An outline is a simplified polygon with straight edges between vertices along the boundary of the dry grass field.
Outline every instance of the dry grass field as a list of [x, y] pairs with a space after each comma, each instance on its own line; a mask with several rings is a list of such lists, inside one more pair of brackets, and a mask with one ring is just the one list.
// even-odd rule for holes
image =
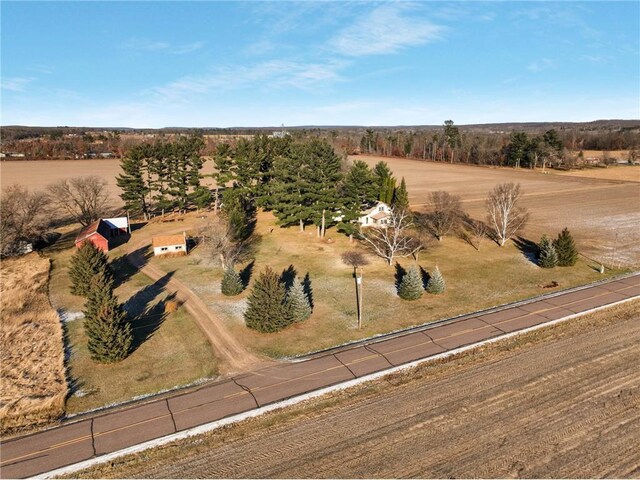
[[0, 433], [48, 423], [60, 417], [64, 411], [64, 403], [67, 392], [67, 383], [65, 378], [63, 336], [59, 318], [49, 303], [47, 291], [50, 260], [32, 253], [19, 258], [4, 260], [1, 265], [0, 300], [0, 356], [2, 388], [0, 394]]
[[165, 304], [171, 301], [172, 292], [165, 289], [163, 281], [152, 282], [147, 276], [131, 267], [125, 258], [126, 244], [111, 251], [109, 256], [114, 264], [117, 286], [115, 293], [131, 314], [135, 349], [129, 357], [120, 363], [111, 365], [98, 365], [91, 360], [86, 345], [86, 339], [81, 318], [74, 318], [83, 308], [83, 299], [69, 293], [70, 282], [67, 273], [69, 261], [74, 252], [73, 241], [76, 231], [70, 229], [57, 243], [45, 252], [52, 260], [50, 287], [51, 302], [57, 308], [69, 313], [71, 320], [65, 323], [69, 349], [68, 368], [73, 384], [72, 395], [67, 399], [66, 410], [67, 414], [77, 413], [191, 383], [199, 380], [216, 376], [218, 372], [218, 363], [209, 343], [192, 318], [183, 308], [165, 312]]
[[[293, 265], [300, 277], [310, 276], [314, 313], [308, 320], [274, 334], [261, 334], [245, 327], [243, 316], [251, 287], [237, 297], [225, 297], [220, 293], [221, 268], [210, 261], [204, 248], [195, 248], [188, 257], [167, 258], [152, 258], [149, 262], [168, 272], [174, 272], [175, 277], [190, 287], [215, 312], [221, 317], [230, 331], [250, 350], [275, 357], [298, 355], [355, 340], [449, 317], [599, 280], [617, 272], [608, 270], [604, 276], [597, 271], [598, 265], [582, 257], [574, 267], [545, 269], [536, 266], [512, 241], [501, 247], [485, 239], [479, 252], [458, 238], [448, 237], [441, 242], [434, 242], [420, 255], [417, 263], [429, 273], [437, 264], [448, 284], [444, 294], [435, 296], [426, 293], [420, 300], [410, 302], [400, 299], [395, 291], [396, 269], [377, 257], [369, 256], [370, 264], [364, 267], [364, 301], [363, 328], [356, 329], [356, 308], [353, 269], [343, 264], [339, 255], [346, 250], [356, 247], [356, 243], [350, 244], [348, 238], [330, 228], [324, 240], [316, 238], [311, 227], [303, 234], [296, 228], [283, 229], [275, 225], [274, 217], [269, 213], [260, 213], [256, 231], [260, 239], [252, 271], [252, 281], [268, 264], [278, 273]], [[411, 258], [398, 258], [399, 264], [406, 268], [414, 262]], [[556, 281], [557, 287], [545, 288]], [[243, 270], [248, 265], [239, 265]]]
[[[487, 193], [497, 184], [507, 182], [520, 183], [524, 194], [521, 204], [531, 211], [531, 219], [522, 235], [536, 243], [544, 232], [553, 237], [566, 226], [573, 234], [582, 253], [606, 264], [640, 266], [640, 185], [636, 182], [546, 174], [536, 171], [447, 164], [397, 158], [384, 158], [365, 156], [351, 157], [364, 160], [371, 166], [381, 160], [386, 160], [397, 178], [405, 176], [412, 205], [418, 210], [428, 208], [430, 191], [443, 190], [462, 196], [464, 208], [472, 215], [480, 219], [485, 217], [484, 206]], [[621, 166], [614, 168], [627, 169]]]
[[[85, 159], [81, 160], [45, 160], [23, 161], [0, 161], [0, 184], [2, 188], [16, 183], [27, 186], [31, 190], [43, 189], [48, 185], [56, 181], [78, 176], [94, 175], [102, 178], [107, 181], [109, 193], [113, 200], [114, 205], [121, 205], [122, 203], [118, 195], [122, 192], [116, 184], [116, 178], [121, 172], [119, 159]], [[212, 162], [206, 162], [202, 173], [209, 176], [213, 171]], [[213, 183], [211, 178], [207, 178], [203, 183]]]
[[557, 175], [579, 177], [594, 178], [608, 180], [634, 182], [640, 182], [640, 165], [615, 165], [604, 168], [586, 168], [581, 170], [561, 171], [554, 170], [549, 172]]
[[408, 371], [306, 402], [200, 436], [122, 458], [73, 474], [74, 478], [540, 478], [636, 478], [640, 472], [640, 379], [635, 368], [640, 358], [640, 325], [637, 301], [466, 352], [451, 359], [426, 364]]

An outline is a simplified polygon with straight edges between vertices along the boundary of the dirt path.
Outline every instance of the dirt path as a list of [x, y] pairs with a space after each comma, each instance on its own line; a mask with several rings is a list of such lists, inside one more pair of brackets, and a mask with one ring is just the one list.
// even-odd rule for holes
[[[221, 373], [227, 374], [243, 372], [256, 368], [269, 362], [249, 352], [231, 335], [223, 324], [221, 319], [212, 312], [200, 298], [182, 282], [175, 278], [169, 279], [165, 288], [176, 292], [176, 296], [194, 318], [211, 343], [215, 353], [219, 360]], [[166, 272], [154, 265], [148, 263], [140, 249], [148, 243], [148, 239], [132, 245], [128, 250], [127, 258], [129, 262], [153, 280], [156, 281], [166, 276]], [[167, 232], [167, 234], [178, 233], [176, 232]]]
[[122, 476], [160, 478], [214, 477], [233, 478], [367, 478], [428, 477], [434, 478], [554, 477], [567, 478], [600, 477], [637, 477], [640, 473], [640, 379], [637, 368], [640, 363], [640, 316], [600, 328], [574, 329], [553, 339], [495, 357], [400, 386], [389, 383], [383, 393], [347, 402], [344, 406], [247, 431], [230, 439], [201, 443], [172, 454], [170, 458], [149, 460], [110, 473]]

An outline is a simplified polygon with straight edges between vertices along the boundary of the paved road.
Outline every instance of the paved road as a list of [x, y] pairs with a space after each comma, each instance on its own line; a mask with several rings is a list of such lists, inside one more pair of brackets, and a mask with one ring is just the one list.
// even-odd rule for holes
[[39, 433], [3, 442], [0, 454], [0, 477], [7, 478], [32, 476], [127, 447], [305, 393], [464, 346], [631, 298], [640, 297], [640, 273], [632, 276], [499, 309], [478, 313], [378, 340], [369, 344], [349, 346], [322, 354], [301, 362], [272, 365], [203, 386], [195, 390], [103, 413]]

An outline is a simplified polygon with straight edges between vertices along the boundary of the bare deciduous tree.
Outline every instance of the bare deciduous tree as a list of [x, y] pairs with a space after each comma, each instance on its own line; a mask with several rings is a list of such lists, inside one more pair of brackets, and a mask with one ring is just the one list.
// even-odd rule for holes
[[360, 238], [371, 251], [376, 255], [386, 260], [390, 266], [396, 256], [404, 256], [415, 255], [423, 246], [419, 239], [409, 233], [409, 230], [412, 225], [410, 214], [406, 211], [403, 210], [399, 211], [392, 211], [388, 218], [388, 222], [386, 227], [370, 227], [363, 230]]
[[487, 215], [487, 222], [496, 242], [501, 246], [524, 226], [529, 218], [529, 214], [525, 208], [516, 205], [521, 195], [520, 184], [508, 183], [504, 183], [496, 186], [490, 193], [486, 201]]
[[82, 225], [86, 226], [97, 220], [109, 210], [110, 197], [106, 189], [107, 185], [106, 181], [96, 176], [87, 176], [61, 180], [48, 186], [52, 206], [57, 210], [64, 213]]
[[50, 216], [48, 212], [49, 197], [43, 192], [37, 191], [31, 192], [26, 188], [15, 183], [3, 191], [0, 203], [0, 232], [1, 250], [3, 255], [10, 255], [20, 252], [22, 242], [30, 243], [43, 237], [50, 223]]
[[459, 223], [462, 216], [462, 210], [460, 196], [450, 194], [445, 191], [436, 191], [431, 193], [431, 198], [432, 210], [424, 217], [425, 227], [436, 237], [439, 242], [443, 237], [451, 232]]
[[356, 274], [359, 267], [363, 266], [368, 264], [369, 262], [365, 256], [360, 252], [356, 250], [351, 250], [342, 253], [341, 258], [344, 264], [354, 267], [354, 273]]
[[230, 222], [223, 218], [217, 216], [207, 221], [201, 228], [199, 232], [203, 246], [213, 259], [218, 259], [223, 269], [226, 269], [245, 259], [251, 254], [257, 238], [253, 235], [244, 240], [235, 240], [234, 230], [231, 226]]
[[474, 219], [466, 214], [462, 219], [460, 233], [460, 237], [474, 248], [479, 251], [482, 240], [486, 237], [488, 230], [488, 225], [483, 221]]

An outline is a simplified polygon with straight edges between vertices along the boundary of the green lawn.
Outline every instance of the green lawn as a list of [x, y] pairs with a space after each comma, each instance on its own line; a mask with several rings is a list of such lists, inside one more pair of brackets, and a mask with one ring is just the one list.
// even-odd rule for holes
[[[90, 359], [86, 346], [86, 339], [81, 318], [66, 323], [67, 342], [72, 350], [67, 365], [75, 393], [70, 396], [66, 405], [66, 413], [76, 413], [182, 385], [217, 375], [218, 364], [210, 345], [191, 316], [182, 308], [168, 314], [164, 312], [164, 302], [171, 293], [164, 290], [159, 282], [153, 282], [145, 275], [137, 271], [121, 258], [127, 246], [122, 246], [109, 253], [114, 266], [117, 287], [115, 292], [132, 317], [136, 348], [128, 358], [117, 364], [104, 365], [96, 364]], [[57, 246], [46, 251], [52, 257], [52, 270], [50, 280], [50, 298], [55, 308], [62, 308], [74, 312], [82, 310], [83, 299], [69, 293], [68, 265], [73, 252], [73, 243], [64, 237]]]
[[[421, 300], [410, 302], [402, 300], [397, 296], [395, 286], [395, 267], [386, 265], [383, 260], [370, 256], [370, 264], [364, 268], [364, 316], [362, 329], [357, 330], [354, 280], [351, 267], [342, 264], [339, 254], [350, 248], [356, 248], [356, 243], [350, 244], [347, 238], [330, 229], [325, 240], [316, 239], [311, 229], [301, 234], [297, 228], [281, 229], [275, 225], [271, 214], [261, 213], [259, 217], [257, 232], [262, 239], [256, 256], [252, 279], [268, 265], [280, 272], [292, 264], [301, 276], [310, 274], [314, 303], [314, 312], [311, 318], [275, 334], [260, 334], [246, 328], [242, 318], [248, 290], [237, 297], [229, 298], [220, 294], [221, 269], [212, 264], [204, 249], [196, 249], [188, 257], [150, 260], [186, 283], [216, 312], [223, 318], [228, 328], [250, 349], [274, 357], [296, 355], [387, 332], [507, 303], [599, 280], [621, 272], [609, 271], [603, 275], [597, 271], [596, 265], [582, 258], [574, 267], [543, 269], [534, 264], [510, 241], [503, 248], [485, 239], [479, 252], [458, 238], [450, 237], [435, 243], [420, 254], [418, 264], [428, 272], [438, 265], [448, 285], [444, 294], [436, 296], [425, 293]], [[404, 269], [413, 263], [413, 259], [401, 258], [399, 262]], [[554, 288], [543, 288], [555, 281], [559, 285]]]

